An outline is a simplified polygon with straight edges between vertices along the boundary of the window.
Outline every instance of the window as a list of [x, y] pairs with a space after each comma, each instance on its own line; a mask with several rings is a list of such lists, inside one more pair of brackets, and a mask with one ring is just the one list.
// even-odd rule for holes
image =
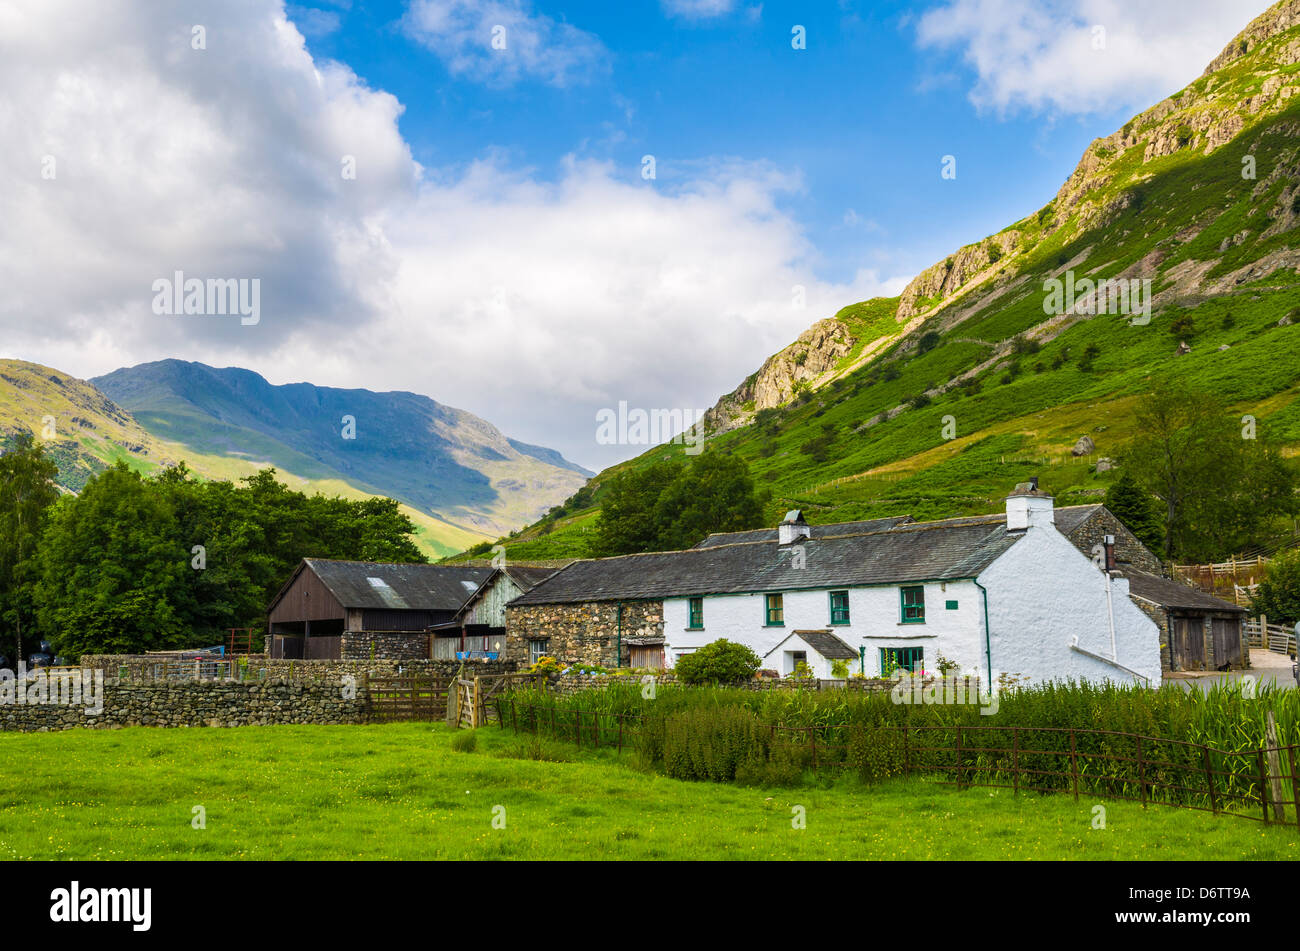
[[784, 626], [783, 609], [783, 598], [782, 594], [767, 594], [765, 598], [766, 618], [765, 622], [767, 626]]
[[897, 670], [916, 672], [923, 670], [923, 647], [898, 647], [896, 648], [881, 648], [879, 652], [880, 656], [880, 669], [882, 677], [889, 677]]
[[549, 638], [529, 640], [529, 658], [530, 664], [536, 664], [541, 658], [549, 653]]
[[831, 591], [830, 596], [830, 624], [835, 625], [846, 625], [850, 623], [849, 602], [849, 596], [848, 591]]
[[924, 597], [924, 586], [914, 586], [900, 588], [902, 623], [924, 623], [925, 618]]
[[703, 618], [703, 597], [691, 597], [688, 602], [689, 608], [688, 629], [702, 629], [704, 625]]

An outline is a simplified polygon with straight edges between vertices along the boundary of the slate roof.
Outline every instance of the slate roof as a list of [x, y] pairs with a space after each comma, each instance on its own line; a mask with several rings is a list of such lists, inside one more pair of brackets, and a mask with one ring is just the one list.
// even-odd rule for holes
[[[869, 520], [810, 526], [812, 539], [877, 531], [907, 524], [934, 524], [930, 523], [915, 523], [911, 516], [895, 516]], [[778, 538], [778, 530], [773, 527], [747, 531], [711, 534], [698, 544], [694, 548], [703, 548], [744, 542], [773, 541]], [[1103, 506], [1099, 503], [1054, 508], [1055, 523], [1059, 531], [1068, 536]], [[960, 520], [992, 525], [1006, 521], [1005, 513], [964, 517]]]
[[[574, 562], [510, 603], [514, 606], [597, 601], [654, 599], [712, 594], [799, 590], [973, 578], [1023, 536], [1006, 532], [1003, 518], [993, 524], [979, 518], [901, 524], [880, 530], [813, 537], [799, 546], [780, 546], [774, 539], [715, 545], [675, 552], [638, 554]], [[803, 549], [807, 566], [795, 569], [791, 564], [796, 547]]]
[[1232, 612], [1242, 614], [1247, 613], [1245, 609], [1233, 603], [1201, 591], [1180, 582], [1134, 571], [1124, 572], [1130, 583], [1130, 595], [1166, 608], [1189, 610]]
[[520, 589], [526, 592], [555, 573], [559, 568], [552, 566], [517, 565], [508, 565], [503, 569]]
[[304, 560], [304, 566], [313, 572], [344, 608], [441, 611], [457, 611], [490, 575], [493, 569], [482, 567], [343, 561], [310, 558]]
[[765, 657], [769, 656], [776, 651], [792, 637], [797, 636], [822, 657], [829, 660], [840, 659], [856, 659], [860, 656], [842, 640], [831, 631], [821, 630], [795, 630], [767, 653]]
[[[911, 516], [896, 516], [870, 520], [822, 525], [810, 525], [810, 537], [814, 539], [836, 535], [853, 534], [877, 531], [913, 521]], [[754, 530], [711, 534], [693, 547], [700, 548], [747, 542], [774, 541], [778, 539], [778, 528], [764, 528]]]

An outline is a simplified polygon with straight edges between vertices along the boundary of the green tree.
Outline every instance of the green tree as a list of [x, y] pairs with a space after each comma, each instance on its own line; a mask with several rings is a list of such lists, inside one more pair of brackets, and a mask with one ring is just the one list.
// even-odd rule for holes
[[692, 547], [712, 532], [742, 531], [762, 527], [763, 513], [748, 467], [740, 457], [720, 452], [706, 452], [681, 472], [658, 498], [652, 517], [659, 530], [657, 545], [664, 550], [676, 550]]
[[1104, 500], [1105, 506], [1148, 548], [1159, 556], [1163, 554], [1165, 540], [1159, 504], [1155, 497], [1144, 490], [1129, 473], [1124, 472], [1107, 490]]
[[59, 653], [72, 657], [88, 652], [129, 653], [183, 646], [186, 633], [184, 620], [176, 605], [184, 602], [190, 554], [182, 542], [175, 514], [167, 500], [136, 473], [121, 464], [91, 479], [79, 497], [62, 498], [52, 511], [40, 548], [41, 578], [35, 589], [39, 622]]
[[1271, 623], [1280, 623], [1290, 627], [1300, 620], [1300, 551], [1288, 551], [1269, 562], [1265, 576], [1260, 582], [1252, 601], [1252, 613], [1266, 615]]
[[594, 549], [598, 556], [608, 556], [657, 550], [661, 526], [655, 521], [655, 509], [660, 497], [683, 469], [683, 464], [675, 459], [656, 461], [648, 466], [619, 473], [610, 480], [602, 503]]
[[0, 456], [0, 621], [5, 631], [0, 641], [0, 652], [19, 659], [23, 656], [25, 635], [31, 640], [35, 616], [32, 594], [35, 581], [35, 560], [45, 512], [57, 501], [59, 493], [55, 483], [57, 468], [30, 433], [20, 433]]
[[1195, 389], [1176, 379], [1169, 379], [1141, 399], [1135, 421], [1138, 435], [1120, 454], [1120, 462], [1142, 489], [1158, 498], [1164, 507], [1164, 551], [1168, 558], [1203, 561], [1224, 557], [1267, 540], [1274, 519], [1296, 512], [1295, 476], [1273, 444], [1252, 429], [1248, 433], [1215, 395]]
[[719, 452], [705, 452], [688, 464], [676, 459], [659, 461], [641, 469], [632, 469], [612, 478], [602, 504], [594, 553], [601, 556], [690, 548], [712, 532], [748, 530], [762, 526], [762, 503], [746, 465], [739, 457]]

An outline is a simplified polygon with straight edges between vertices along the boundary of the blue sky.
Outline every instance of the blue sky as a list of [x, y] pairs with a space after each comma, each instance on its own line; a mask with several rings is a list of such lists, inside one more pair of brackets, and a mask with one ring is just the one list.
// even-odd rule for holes
[[[411, 391], [478, 414], [514, 438], [554, 448], [597, 470], [647, 448], [601, 443], [598, 414], [615, 408], [704, 410], [819, 319], [863, 298], [897, 295], [918, 271], [1034, 211], [1052, 198], [1090, 142], [1191, 81], [1268, 0], [926, 0], [903, 2], [736, 0], [271, 0], [7, 0], [0, 8], [0, 236], [0, 356], [32, 360], [86, 378], [147, 361], [174, 358], [249, 368], [274, 382]], [[261, 308], [257, 321], [157, 314], [152, 284], [179, 271], [192, 278], [259, 280]], [[944, 155], [956, 157], [956, 179], [940, 176]], [[654, 179], [642, 178], [644, 155], [655, 158]], [[792, 48], [794, 27], [803, 27], [806, 49]]]
[[[658, 183], [671, 188], [676, 165], [728, 158], [768, 162], [801, 175], [803, 191], [782, 197], [782, 208], [803, 224], [817, 251], [818, 277], [847, 282], [864, 263], [892, 273], [915, 272], [1048, 202], [1092, 139], [1115, 130], [1132, 114], [1128, 102], [1084, 115], [1050, 115], [1037, 110], [980, 108], [968, 98], [972, 75], [959, 49], [920, 49], [917, 39], [917, 20], [937, 3], [737, 3], [729, 14], [703, 19], [669, 16], [657, 1], [534, 3], [531, 11], [592, 34], [608, 52], [604, 65], [562, 86], [527, 78], [511, 83], [487, 83], [453, 71], [401, 26], [407, 3], [355, 1], [351, 6], [296, 4], [289, 11], [316, 56], [345, 61], [367, 84], [395, 94], [406, 108], [399, 125], [417, 160], [431, 167], [458, 166], [495, 151], [544, 179], [555, 179], [567, 154], [611, 161], [629, 181], [639, 180], [643, 155], [656, 156]], [[958, 159], [956, 180], [941, 179], [940, 162], [949, 153]], [[807, 28], [806, 50], [791, 49], [793, 25]]]

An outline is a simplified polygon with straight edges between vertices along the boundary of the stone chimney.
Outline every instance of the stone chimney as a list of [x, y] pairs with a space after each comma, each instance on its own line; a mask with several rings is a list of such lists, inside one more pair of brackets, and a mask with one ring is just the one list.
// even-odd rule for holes
[[1052, 496], [1038, 489], [1038, 481], [1036, 477], [1029, 482], [1018, 484], [1015, 489], [1006, 499], [1007, 531], [1021, 531], [1037, 526], [1054, 525], [1054, 505]]
[[779, 544], [783, 546], [792, 544], [810, 538], [810, 528], [806, 522], [801, 510], [791, 510], [786, 515], [783, 521], [778, 527]]

